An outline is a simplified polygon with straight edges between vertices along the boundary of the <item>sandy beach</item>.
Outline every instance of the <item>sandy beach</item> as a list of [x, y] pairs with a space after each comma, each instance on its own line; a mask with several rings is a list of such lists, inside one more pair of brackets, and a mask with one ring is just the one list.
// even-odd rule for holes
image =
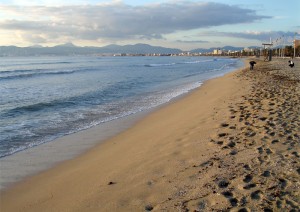
[[229, 211], [300, 211], [300, 144], [300, 61], [295, 59], [295, 68], [289, 68], [287, 58], [264, 62], [258, 59], [253, 71], [248, 68], [230, 73], [222, 77], [207, 81], [203, 86], [184, 97], [163, 107], [147, 116], [127, 130], [93, 148], [83, 155], [62, 163], [44, 172], [28, 178], [1, 192], [0, 211], [16, 211]]

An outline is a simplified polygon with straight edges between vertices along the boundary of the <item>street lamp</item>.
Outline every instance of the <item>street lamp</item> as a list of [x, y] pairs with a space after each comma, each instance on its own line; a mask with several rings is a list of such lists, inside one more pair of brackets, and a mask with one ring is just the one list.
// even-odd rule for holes
[[297, 32], [295, 32], [294, 35], [294, 53], [293, 58], [295, 58], [295, 54], [296, 46], [296, 36]]

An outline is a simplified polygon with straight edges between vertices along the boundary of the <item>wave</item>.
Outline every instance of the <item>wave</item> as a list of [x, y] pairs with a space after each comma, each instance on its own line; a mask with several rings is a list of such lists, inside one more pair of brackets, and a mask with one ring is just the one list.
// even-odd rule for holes
[[[61, 120], [58, 120], [55, 125], [51, 125], [55, 127], [50, 127], [45, 130], [42, 130], [35, 132], [32, 131], [27, 134], [22, 133], [9, 138], [6, 140], [12, 140], [16, 143], [16, 140], [20, 140], [19, 144], [10, 146], [8, 149], [0, 149], [0, 158], [2, 158], [24, 150], [52, 141], [58, 138], [85, 130], [98, 125], [131, 115], [141, 111], [139, 110], [137, 111], [130, 111], [124, 112], [107, 117], [103, 119], [94, 119], [89, 121], [85, 114], [76, 114], [77, 117], [83, 116], [83, 118], [76, 119], [68, 121], [63, 121], [63, 125], [61, 124]], [[95, 114], [92, 116], [95, 117]]]
[[204, 63], [218, 61], [214, 59], [209, 59], [211, 60], [204, 60], [190, 61], [182, 62], [182, 64], [191, 64]]
[[34, 70], [22, 70], [8, 71], [4, 71], [0, 72], [0, 80], [21, 79], [19, 78], [28, 78], [45, 75], [58, 75], [71, 74], [77, 71], [75, 70], [50, 70], [40, 69], [36, 69]]
[[46, 102], [34, 103], [36, 104], [26, 105], [22, 106], [13, 108], [6, 111], [2, 113], [0, 117], [5, 118], [11, 117], [9, 118], [15, 117], [26, 114], [26, 115], [31, 112], [36, 112], [44, 110], [57, 109], [67, 107], [71, 107], [69, 106], [75, 105], [75, 102], [70, 101], [58, 100], [53, 100], [55, 101]]
[[143, 66], [148, 67], [155, 67], [168, 66], [172, 66], [178, 64], [176, 63], [168, 63], [166, 64], [147, 64]]
[[[135, 101], [125, 101], [121, 100], [118, 104], [106, 105], [100, 109], [88, 110], [87, 108], [81, 111], [77, 111], [76, 115], [73, 115], [74, 119], [67, 120], [63, 117], [53, 120], [49, 120], [52, 124], [46, 127], [39, 125], [34, 130], [28, 129], [28, 133], [25, 128], [23, 128], [18, 130], [19, 134], [7, 138], [6, 140], [23, 141], [17, 145], [13, 145], [8, 149], [0, 153], [0, 158], [10, 155], [41, 144], [49, 142], [57, 138], [93, 127], [94, 126], [131, 115], [170, 101], [172, 99], [187, 92], [192, 89], [199, 87], [202, 83], [193, 83], [176, 89], [157, 91], [156, 94], [151, 95], [146, 95], [142, 97], [138, 97], [139, 101], [139, 104], [134, 104]], [[58, 107], [59, 102], [54, 101], [47, 103], [39, 103], [22, 107], [16, 108], [10, 111], [10, 113], [21, 112], [32, 112], [54, 107]], [[133, 104], [128, 108], [123, 106], [128, 104], [126, 103]], [[103, 117], [103, 113], [107, 113], [107, 116]], [[134, 97], [131, 100], [138, 98]]]
[[17, 70], [9, 71], [0, 71], [0, 74], [6, 74], [17, 73], [21, 73], [33, 71], [41, 71], [46, 69], [15, 69]]
[[67, 61], [61, 61], [45, 62], [23, 62], [19, 60], [14, 60], [10, 63], [8, 63], [1, 67], [8, 67], [17, 66], [15, 65], [19, 66], [23, 66], [40, 65], [47, 65], [64, 64], [72, 64], [77, 62], [75, 61], [71, 61], [73, 62]]
[[46, 102], [40, 102], [21, 106], [9, 109], [0, 114], [0, 118], [9, 118], [21, 116], [25, 114], [37, 112], [42, 111], [48, 111], [46, 112], [60, 110], [65, 108], [85, 106], [84, 107], [96, 105], [106, 104], [117, 99], [125, 98], [135, 94], [132, 94], [132, 89], [135, 89], [140, 86], [144, 86], [146, 83], [139, 83], [135, 78], [131, 81], [121, 81], [106, 87], [100, 90], [97, 90], [79, 95], [75, 96], [71, 96]]
[[[29, 103], [19, 102], [8, 109], [0, 111], [0, 120], [4, 120], [5, 125], [11, 126], [14, 132], [2, 131], [0, 140], [9, 141], [14, 141], [5, 148], [4, 153], [0, 152], [1, 157], [53, 140], [58, 137], [80, 131], [105, 122], [136, 113], [163, 103], [189, 90], [189, 87], [174, 89], [171, 85], [163, 88], [172, 88], [171, 90], [163, 89], [157, 92], [153, 92], [154, 88], [151, 86], [155, 83], [161, 82], [161, 76], [167, 76], [168, 73], [173, 73], [162, 83], [169, 83], [174, 86], [177, 77], [173, 83], [173, 76], [179, 76], [180, 81], [189, 82], [198, 79], [196, 75], [204, 73], [208, 76], [217, 76], [220, 69], [222, 73], [236, 63], [221, 61], [215, 62], [214, 58], [207, 58], [201, 62], [201, 58], [188, 58], [184, 60], [170, 61], [163, 61], [159, 59], [155, 61], [151, 60], [145, 61], [137, 64], [133, 62], [128, 63], [125, 67], [128, 71], [132, 70], [133, 65], [137, 69], [145, 72], [145, 80], [140, 75], [140, 71], [135, 76], [124, 79], [116, 75], [115, 80], [102, 83], [98, 83], [94, 90], [90, 89], [84, 93], [76, 93], [72, 92], [61, 95], [55, 99], [50, 99], [45, 94], [45, 99], [41, 98]], [[88, 67], [82, 67], [78, 66], [72, 70], [50, 70], [44, 69], [5, 71], [0, 71], [0, 81], [1, 77], [22, 78], [38, 76], [45, 74], [71, 74], [75, 72], [85, 72], [111, 71], [105, 63], [105, 66], [88, 65]], [[160, 71], [152, 75], [159, 78], [150, 78], [149, 71], [157, 69], [162, 70], [166, 70], [166, 74], [159, 75]], [[24, 120], [19, 129], [17, 125], [13, 125], [15, 120]], [[8, 133], [15, 133], [20, 137], [13, 137]], [[199, 83], [189, 86], [192, 88], [199, 86]], [[123, 62], [119, 67], [122, 70]], [[11, 137], [3, 137], [3, 134], [9, 136]], [[174, 70], [179, 72], [173, 74]], [[8, 125], [9, 121], [13, 124]], [[84, 74], [78, 77], [84, 77]], [[141, 91], [147, 91], [145, 94]]]
[[62, 62], [43, 62], [31, 63], [25, 64], [28, 65], [42, 65], [46, 64], [46, 65], [61, 64], [71, 64], [76, 62], [60, 61]]
[[218, 60], [219, 59], [210, 59], [206, 60], [202, 60], [188, 61], [187, 61], [175, 63], [171, 63], [159, 64], [149, 64], [143, 65], [146, 67], [156, 67], [167, 66], [171, 66], [183, 64], [194, 64], [203, 63], [214, 62]]

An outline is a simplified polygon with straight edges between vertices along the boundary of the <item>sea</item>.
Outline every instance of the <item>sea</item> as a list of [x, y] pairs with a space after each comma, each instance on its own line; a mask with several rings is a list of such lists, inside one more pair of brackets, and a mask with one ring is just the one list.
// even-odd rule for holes
[[27, 149], [53, 141], [64, 136], [78, 132], [99, 125], [157, 107], [200, 86], [206, 80], [223, 75], [243, 66], [242, 60], [235, 58], [207, 57], [108, 57], [86, 56], [50, 56], [46, 57], [37, 56], [33, 57], [0, 57], [0, 159]]

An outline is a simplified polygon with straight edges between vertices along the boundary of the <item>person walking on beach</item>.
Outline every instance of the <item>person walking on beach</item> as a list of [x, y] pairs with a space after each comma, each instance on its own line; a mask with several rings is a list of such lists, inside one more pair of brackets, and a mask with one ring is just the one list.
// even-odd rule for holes
[[250, 66], [250, 70], [253, 70], [254, 68], [254, 64], [256, 64], [256, 62], [255, 61], [251, 61], [249, 62]]
[[294, 66], [294, 64], [292, 60], [287, 61], [289, 62], [289, 65], [292, 69]]

